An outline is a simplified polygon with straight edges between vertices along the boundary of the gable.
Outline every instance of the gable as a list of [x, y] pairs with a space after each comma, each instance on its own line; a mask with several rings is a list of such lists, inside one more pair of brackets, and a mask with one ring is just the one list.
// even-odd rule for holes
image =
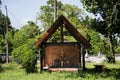
[[43, 37], [40, 38], [36, 43], [36, 47], [42, 46], [40, 45], [45, 42], [50, 38], [53, 33], [55, 33], [55, 32], [58, 28], [64, 24], [66, 26], [62, 26], [77, 40], [77, 41], [83, 43], [86, 49], [87, 48], [90, 46], [90, 45], [84, 37], [80, 34], [68, 20], [62, 15], [53, 23], [53, 24], [43, 36]]

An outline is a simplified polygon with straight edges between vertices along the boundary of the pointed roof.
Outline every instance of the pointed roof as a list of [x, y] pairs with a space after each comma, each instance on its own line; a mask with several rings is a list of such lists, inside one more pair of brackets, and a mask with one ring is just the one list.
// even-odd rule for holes
[[88, 48], [90, 45], [88, 41], [80, 34], [68, 20], [62, 15], [52, 24], [52, 25], [48, 30], [36, 43], [36, 47], [42, 46], [41, 45], [41, 44], [47, 41], [51, 36], [60, 26], [64, 24], [66, 26], [64, 26], [69, 33], [79, 42], [82, 42], [84, 44], [85, 48]]

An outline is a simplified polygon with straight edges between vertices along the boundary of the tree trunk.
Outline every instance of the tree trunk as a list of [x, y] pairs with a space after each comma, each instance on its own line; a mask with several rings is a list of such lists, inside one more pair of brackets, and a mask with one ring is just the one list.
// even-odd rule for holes
[[113, 47], [114, 47], [113, 41], [112, 34], [109, 34], [110, 46], [111, 59], [110, 62], [115, 63], [115, 52]]

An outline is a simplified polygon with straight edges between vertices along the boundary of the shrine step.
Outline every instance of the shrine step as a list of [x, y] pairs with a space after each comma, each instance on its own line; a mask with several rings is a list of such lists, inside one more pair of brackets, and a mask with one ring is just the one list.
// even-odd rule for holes
[[78, 72], [78, 71], [83, 69], [79, 68], [48, 68], [48, 71], [51, 72], [65, 72], [63, 71], [68, 72]]

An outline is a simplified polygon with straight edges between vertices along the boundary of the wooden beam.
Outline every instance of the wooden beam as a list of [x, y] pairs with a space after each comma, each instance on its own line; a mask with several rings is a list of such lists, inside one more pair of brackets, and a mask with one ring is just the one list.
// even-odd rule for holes
[[82, 43], [80, 42], [65, 42], [61, 43], [61, 42], [56, 43], [55, 41], [55, 43], [51, 42], [47, 42], [42, 44], [46, 45], [44, 46], [48, 46], [59, 45], [59, 46], [66, 45], [80, 45]]
[[80, 51], [79, 52], [79, 66], [81, 69], [81, 53], [82, 55], [81, 50], [81, 46], [78, 45]]
[[61, 33], [60, 32], [61, 36], [61, 43], [65, 42], [64, 41], [63, 29], [63, 25], [62, 24], [60, 28], [62, 29], [60, 29]]
[[[79, 68], [82, 68], [81, 63], [81, 53], [82, 55], [81, 50], [81, 44], [78, 44], [79, 52], [79, 65], [78, 63]], [[78, 74], [79, 73], [82, 71], [78, 70]]]
[[86, 70], [85, 65], [85, 52], [83, 48], [83, 71], [85, 71]]
[[40, 70], [42, 73], [43, 69], [43, 49], [40, 49]]
[[81, 44], [81, 66], [83, 71], [85, 71], [85, 55], [84, 50], [84, 46], [85, 45]]

